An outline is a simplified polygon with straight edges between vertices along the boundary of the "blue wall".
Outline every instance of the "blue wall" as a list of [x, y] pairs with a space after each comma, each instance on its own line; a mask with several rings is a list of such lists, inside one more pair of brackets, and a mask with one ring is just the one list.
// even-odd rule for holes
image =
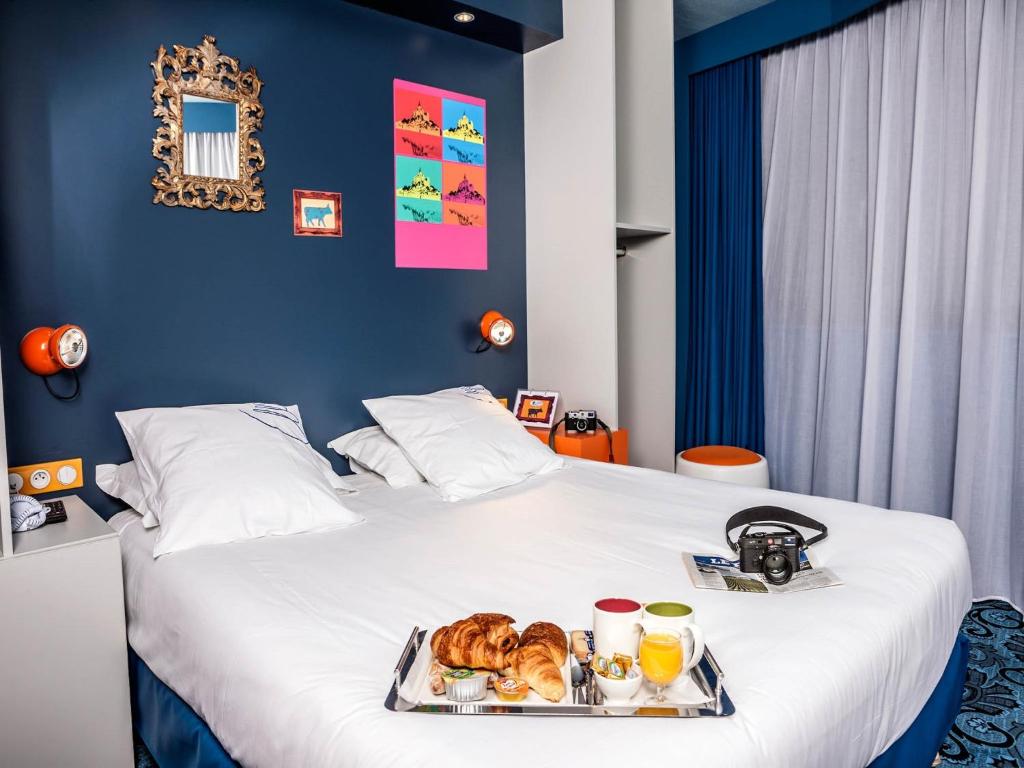
[[[131, 458], [112, 413], [131, 408], [256, 400], [300, 404], [312, 443], [327, 455], [326, 440], [369, 422], [361, 398], [479, 382], [503, 395], [526, 383], [522, 55], [334, 0], [252, 0], [236, 3], [100, 0], [89, 2], [0, 5], [0, 75], [5, 83], [0, 139], [0, 330], [10, 464], [83, 456], [87, 470], [86, 499], [106, 515], [116, 508], [92, 484], [92, 466]], [[150, 62], [159, 43], [197, 45], [204, 34], [214, 34], [222, 51], [256, 67], [263, 80], [266, 211], [258, 214], [179, 209], [153, 205], [151, 142], [158, 122], [152, 116]], [[393, 266], [392, 81], [395, 76], [474, 95], [488, 100], [489, 270], [485, 271], [399, 270]], [[55, 401], [17, 359], [18, 341], [30, 327], [76, 321], [90, 334], [90, 356], [82, 371], [83, 395], [71, 404]], [[343, 239], [291, 236], [292, 188], [343, 192]], [[492, 305], [519, 321], [518, 341], [510, 350], [474, 355], [474, 323]]]
[[676, 451], [685, 449], [683, 434], [689, 316], [690, 250], [690, 76], [710, 68], [805, 37], [835, 25], [881, 2], [881, 0], [776, 0], [766, 5], [675, 42], [675, 86], [677, 267], [676, 272], [677, 299], [676, 304], [677, 331], [676, 368]]

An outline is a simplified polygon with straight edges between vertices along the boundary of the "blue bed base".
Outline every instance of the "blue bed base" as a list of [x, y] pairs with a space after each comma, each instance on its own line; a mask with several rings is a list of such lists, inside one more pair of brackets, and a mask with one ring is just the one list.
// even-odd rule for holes
[[[205, 723], [189, 706], [158, 678], [130, 648], [129, 659], [134, 727], [160, 768], [237, 768], [238, 764], [227, 753]], [[960, 709], [968, 660], [969, 644], [966, 636], [960, 634], [939, 683], [913, 724], [889, 749], [873, 761], [868, 768], [929, 768]]]
[[206, 724], [187, 703], [157, 677], [129, 646], [128, 653], [133, 727], [153, 757], [159, 768], [240, 768], [231, 758]]

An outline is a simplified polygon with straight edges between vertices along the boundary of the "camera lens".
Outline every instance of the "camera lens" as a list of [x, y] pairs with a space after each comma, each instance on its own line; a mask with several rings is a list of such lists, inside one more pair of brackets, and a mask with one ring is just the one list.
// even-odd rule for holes
[[771, 584], [778, 585], [787, 583], [791, 578], [793, 574], [792, 564], [785, 555], [777, 551], [773, 551], [768, 553], [764, 558], [762, 565], [762, 571], [765, 577]]

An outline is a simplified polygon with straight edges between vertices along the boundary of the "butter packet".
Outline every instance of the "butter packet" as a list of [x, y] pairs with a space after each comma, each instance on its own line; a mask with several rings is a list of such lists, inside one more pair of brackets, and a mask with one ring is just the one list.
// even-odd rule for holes
[[633, 664], [633, 659], [629, 655], [617, 653], [613, 655], [612, 662], [618, 665], [622, 670], [624, 674], [628, 673]]
[[570, 633], [571, 647], [572, 651], [581, 665], [586, 665], [592, 660], [595, 650], [592, 631], [588, 630], [574, 630]]

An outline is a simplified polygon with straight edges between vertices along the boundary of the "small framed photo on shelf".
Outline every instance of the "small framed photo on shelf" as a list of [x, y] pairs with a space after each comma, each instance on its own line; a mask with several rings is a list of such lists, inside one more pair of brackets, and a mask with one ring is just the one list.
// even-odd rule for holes
[[516, 418], [527, 427], [550, 429], [554, 421], [559, 393], [551, 391], [525, 390], [520, 389], [517, 393], [515, 407], [513, 412]]
[[342, 237], [342, 202], [340, 193], [303, 190], [293, 190], [293, 233], [297, 236], [319, 236]]

